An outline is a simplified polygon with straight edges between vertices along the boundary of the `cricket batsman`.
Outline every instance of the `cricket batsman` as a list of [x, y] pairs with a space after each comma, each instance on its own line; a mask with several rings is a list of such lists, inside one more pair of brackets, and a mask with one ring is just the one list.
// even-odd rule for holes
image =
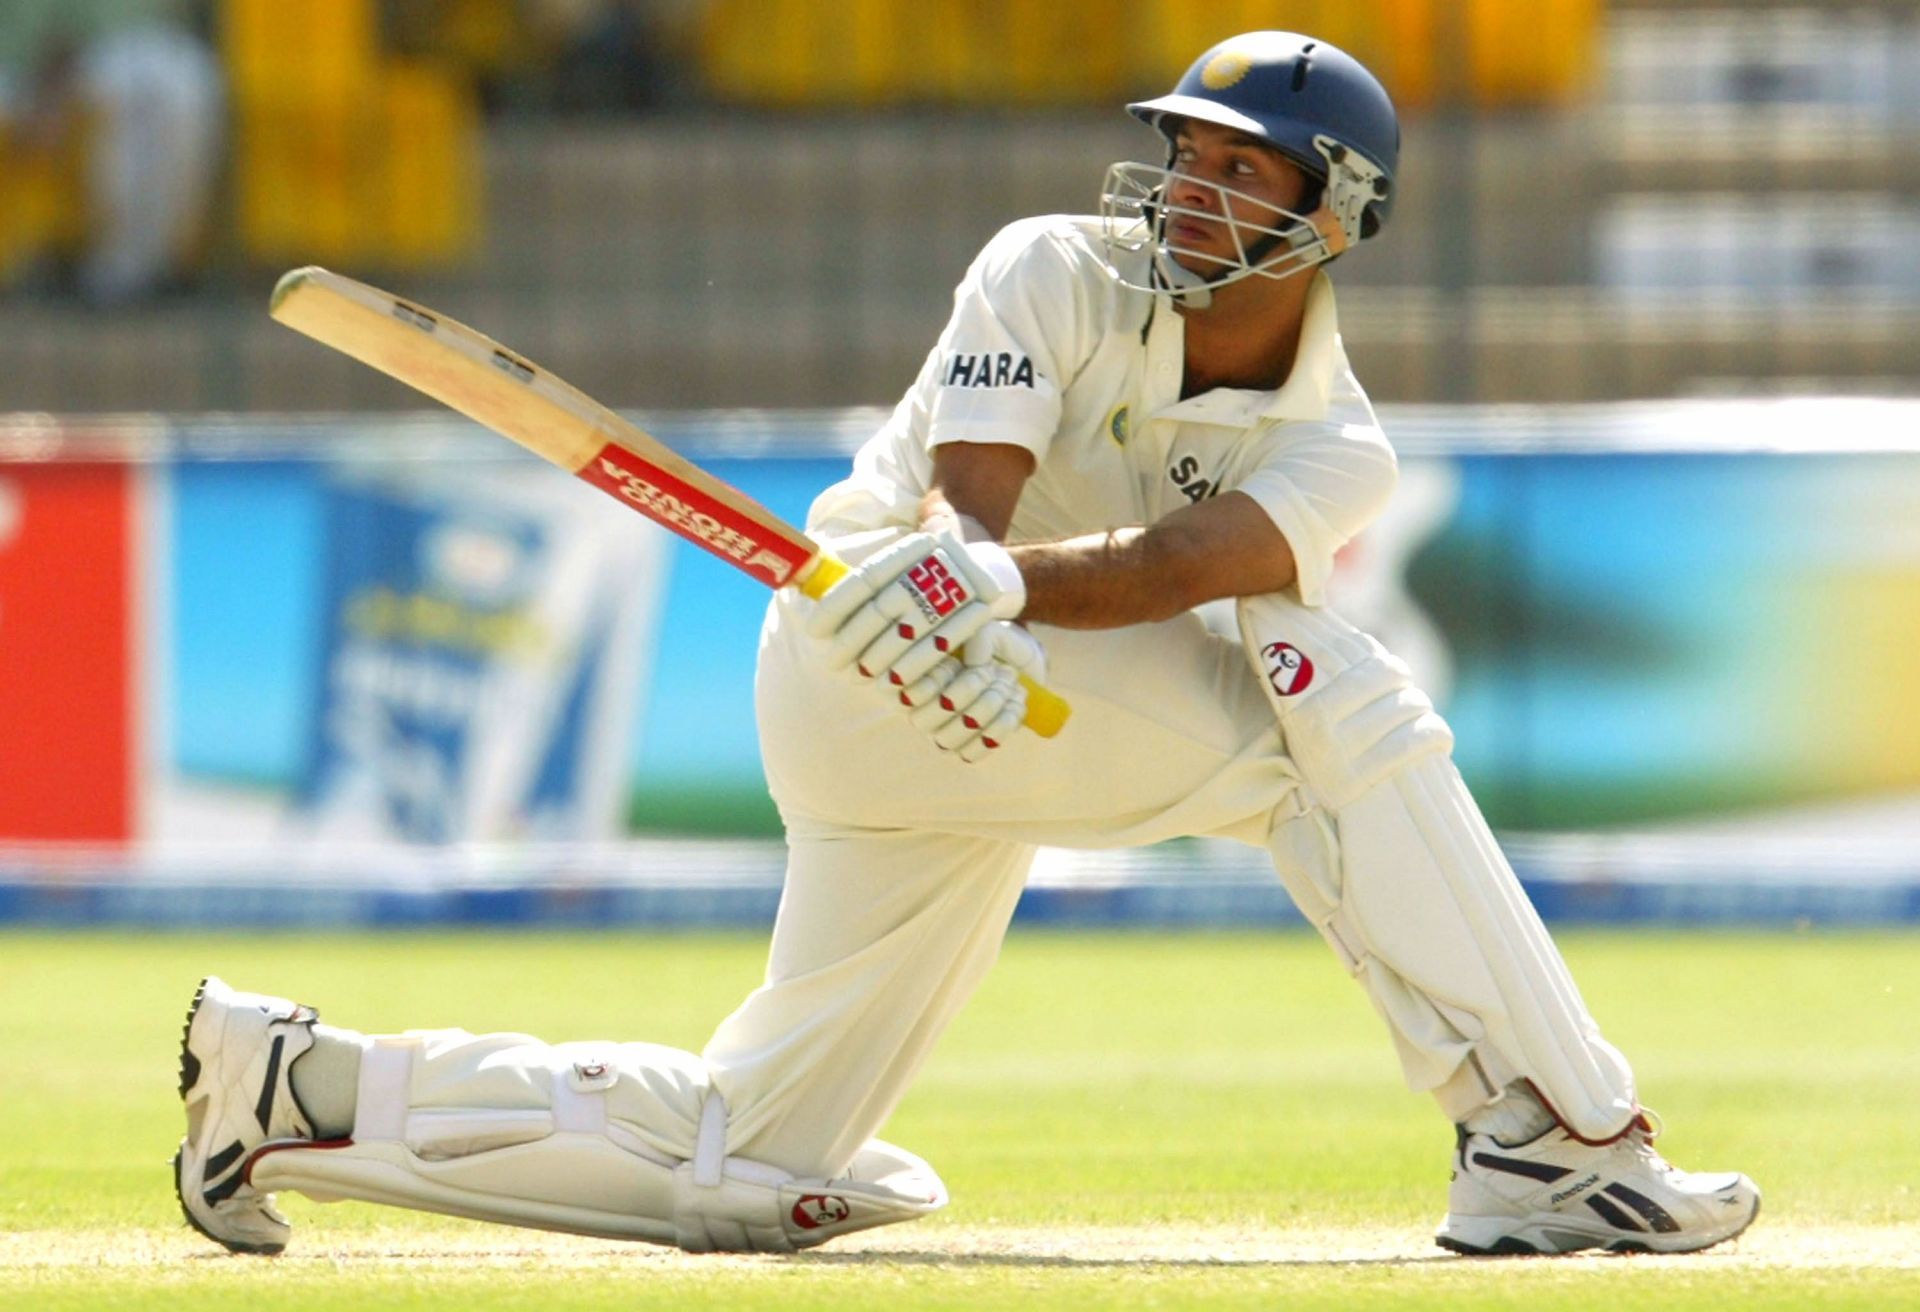
[[[791, 854], [765, 978], [697, 1054], [639, 1042], [549, 1044], [525, 1035], [436, 1030], [374, 1036], [322, 1025], [310, 1007], [205, 981], [189, 1012], [180, 1065], [189, 1128], [174, 1164], [188, 1222], [235, 1252], [279, 1252], [290, 1230], [271, 1204], [279, 1189], [704, 1250], [790, 1251], [941, 1207], [946, 1187], [922, 1159], [873, 1137], [994, 960], [1038, 845], [1097, 849], [1208, 834], [1267, 848], [1281, 883], [1378, 1010], [1412, 1090], [1430, 1095], [1455, 1132], [1441, 1246], [1467, 1254], [1701, 1250], [1740, 1234], [1758, 1213], [1759, 1191], [1744, 1174], [1686, 1174], [1660, 1158], [1627, 1061], [1600, 1032], [1450, 759], [1452, 733], [1398, 659], [1324, 606], [1335, 552], [1379, 514], [1396, 485], [1396, 460], [1344, 355], [1326, 264], [1385, 229], [1394, 205], [1400, 131], [1390, 99], [1365, 67], [1323, 40], [1270, 30], [1236, 36], [1201, 55], [1170, 94], [1127, 107], [1159, 136], [1160, 162], [1114, 164], [1094, 216], [1026, 219], [995, 235], [960, 282], [949, 322], [893, 415], [812, 509], [807, 531], [855, 568], [817, 602], [779, 592], [764, 627], [756, 690], [763, 756]], [[1022, 731], [1023, 673], [1060, 689], [1075, 717], [1052, 742]], [[1194, 608], [1233, 598], [1238, 639], [1213, 632]]]

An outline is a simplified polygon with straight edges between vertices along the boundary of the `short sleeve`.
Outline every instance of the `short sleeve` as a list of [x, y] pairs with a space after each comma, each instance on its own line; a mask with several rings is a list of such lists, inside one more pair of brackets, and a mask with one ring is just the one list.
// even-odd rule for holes
[[1064, 380], [1077, 355], [1084, 296], [1078, 269], [1051, 218], [1011, 224], [986, 245], [956, 290], [954, 311], [935, 349], [927, 440], [930, 447], [952, 442], [1001, 443], [1022, 446], [1044, 460], [1060, 419]]
[[1308, 605], [1322, 605], [1336, 553], [1384, 510], [1398, 480], [1397, 461], [1380, 429], [1364, 425], [1313, 425], [1308, 433], [1274, 443], [1235, 489], [1249, 495], [1263, 508], [1286, 539], [1295, 557], [1299, 597]]

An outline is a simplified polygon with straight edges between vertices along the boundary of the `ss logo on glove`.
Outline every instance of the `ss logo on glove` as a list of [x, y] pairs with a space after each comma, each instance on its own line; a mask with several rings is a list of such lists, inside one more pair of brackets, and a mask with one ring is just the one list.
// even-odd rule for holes
[[962, 581], [956, 577], [945, 557], [935, 551], [905, 573], [905, 579], [914, 596], [915, 601], [931, 623], [937, 623], [971, 598], [971, 594]]

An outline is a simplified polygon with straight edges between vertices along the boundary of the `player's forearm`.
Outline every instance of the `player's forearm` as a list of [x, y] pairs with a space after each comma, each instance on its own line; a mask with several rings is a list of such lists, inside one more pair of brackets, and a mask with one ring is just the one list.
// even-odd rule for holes
[[[1103, 629], [1168, 617], [1178, 609], [1162, 614], [1149, 613], [1152, 588], [1145, 529], [1133, 527], [1051, 543], [1023, 545], [1009, 549], [1020, 569], [1028, 597], [1020, 619], [1077, 628]], [[1005, 522], [993, 526], [955, 508], [942, 489], [935, 488], [921, 500], [919, 528], [931, 533], [951, 533], [965, 542], [999, 542], [1007, 529]]]
[[1164, 536], [1142, 527], [1127, 527], [1050, 543], [1010, 547], [1027, 587], [1027, 602], [1021, 620], [1079, 629], [1104, 629], [1168, 619], [1208, 599], [1182, 553], [1169, 548]]
[[[1010, 549], [1028, 594], [1020, 619], [1072, 628], [1101, 629], [1165, 620], [1215, 598], [1275, 592], [1293, 583], [1296, 565], [1288, 544], [1268, 514], [1251, 498], [1236, 490], [1172, 512], [1148, 526], [1129, 526], [1047, 543], [1024, 544]], [[948, 444], [934, 451], [935, 480], [920, 504], [920, 527], [931, 532], [951, 532], [965, 541], [1004, 540], [1034, 459], [1025, 448], [1009, 445]]]
[[1029, 598], [1021, 618], [1065, 627], [1106, 628], [1165, 620], [1214, 599], [1258, 595], [1283, 590], [1296, 582], [1297, 564], [1289, 545], [1265, 511], [1246, 494], [1233, 492], [1175, 511], [1148, 526], [1124, 528], [1061, 541], [1013, 548], [1012, 554], [1025, 579]]

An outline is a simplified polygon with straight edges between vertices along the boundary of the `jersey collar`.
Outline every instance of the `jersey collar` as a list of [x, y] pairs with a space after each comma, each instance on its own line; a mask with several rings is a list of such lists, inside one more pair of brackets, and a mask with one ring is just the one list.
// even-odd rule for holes
[[1309, 291], [1295, 363], [1286, 382], [1276, 391], [1258, 394], [1269, 398], [1261, 412], [1268, 418], [1323, 421], [1328, 412], [1336, 367], [1338, 333], [1336, 308], [1332, 284], [1323, 272], [1315, 270]]
[[[1270, 420], [1321, 421], [1327, 416], [1338, 358], [1337, 312], [1331, 281], [1317, 269], [1308, 293], [1296, 359], [1287, 381], [1275, 391], [1218, 387], [1156, 411], [1155, 418], [1248, 427]], [[1180, 315], [1169, 312], [1155, 319], [1172, 321], [1173, 341], [1159, 348], [1181, 350]], [[1157, 323], [1152, 335], [1160, 336]]]

